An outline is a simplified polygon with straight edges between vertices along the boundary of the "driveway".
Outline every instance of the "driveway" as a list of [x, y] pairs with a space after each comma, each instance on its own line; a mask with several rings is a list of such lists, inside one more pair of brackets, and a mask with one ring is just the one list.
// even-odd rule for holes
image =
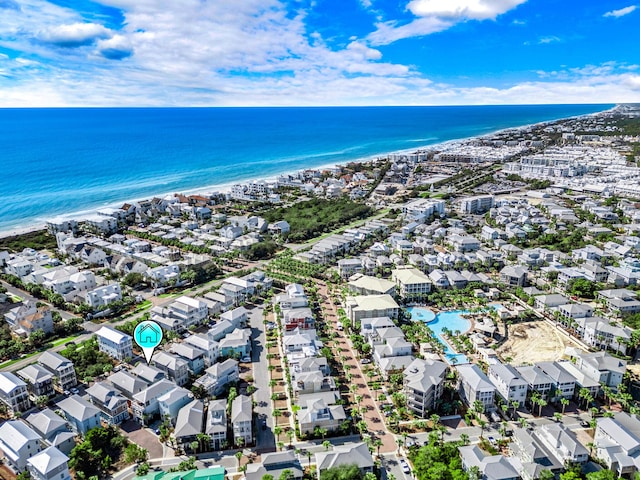
[[147, 450], [149, 459], [159, 458], [163, 458], [163, 446], [159, 441], [156, 435], [133, 420], [129, 420], [121, 424], [121, 428], [126, 436], [130, 441]]

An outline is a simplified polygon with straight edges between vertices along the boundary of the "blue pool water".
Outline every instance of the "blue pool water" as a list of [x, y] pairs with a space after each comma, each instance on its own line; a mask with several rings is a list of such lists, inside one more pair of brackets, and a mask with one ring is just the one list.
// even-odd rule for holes
[[461, 316], [469, 311], [460, 310], [441, 312], [436, 314], [428, 308], [420, 307], [411, 307], [407, 309], [411, 314], [413, 320], [418, 320], [427, 323], [438, 339], [444, 346], [445, 357], [449, 363], [461, 364], [470, 363], [466, 356], [467, 355], [455, 353], [445, 339], [442, 333], [442, 328], [447, 328], [453, 332], [458, 331], [462, 334], [468, 331], [471, 327], [471, 322]]

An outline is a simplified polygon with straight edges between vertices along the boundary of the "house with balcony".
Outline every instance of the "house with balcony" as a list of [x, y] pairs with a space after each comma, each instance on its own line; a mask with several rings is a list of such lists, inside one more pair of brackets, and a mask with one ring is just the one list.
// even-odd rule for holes
[[352, 324], [365, 318], [385, 317], [393, 318], [397, 318], [399, 311], [399, 306], [391, 295], [385, 294], [383, 295], [377, 295], [355, 296], [346, 298], [346, 313]]
[[45, 351], [38, 357], [38, 364], [45, 368], [54, 375], [54, 389], [60, 393], [73, 387], [77, 384], [76, 373], [72, 361], [55, 352]]
[[601, 351], [600, 352], [588, 353], [579, 352], [575, 357], [576, 365], [579, 368], [596, 381], [613, 389], [616, 390], [622, 381], [627, 369], [627, 362], [612, 356], [605, 352]]
[[68, 464], [69, 457], [55, 447], [50, 446], [33, 456], [27, 460], [27, 468], [33, 480], [71, 480], [71, 476], [69, 471]]
[[196, 375], [200, 374], [205, 369], [205, 357], [207, 357], [207, 353], [199, 348], [185, 342], [180, 343], [174, 343], [171, 347], [170, 351], [187, 362], [188, 369], [191, 374]]
[[500, 281], [508, 286], [512, 286], [523, 287], [527, 286], [527, 282], [528, 268], [524, 266], [518, 265], [513, 266], [509, 265], [502, 268], [500, 272]]
[[432, 283], [429, 277], [416, 268], [408, 267], [404, 267], [392, 270], [392, 278], [396, 285], [399, 294], [402, 299], [406, 301], [412, 301], [422, 299], [431, 292]]
[[173, 425], [179, 412], [182, 408], [193, 400], [193, 394], [189, 391], [181, 387], [175, 387], [158, 397], [158, 406], [161, 419], [169, 419]]
[[458, 389], [462, 400], [466, 403], [468, 407], [473, 407], [476, 401], [482, 404], [486, 413], [495, 409], [494, 400], [496, 389], [487, 376], [482, 371], [478, 365], [472, 364], [456, 365], [458, 373]]
[[144, 390], [149, 386], [150, 383], [141, 378], [132, 374], [125, 370], [120, 370], [108, 376], [107, 381], [125, 397], [129, 400], [132, 400], [134, 395]]
[[45, 333], [53, 333], [53, 320], [51, 311], [47, 306], [38, 307], [36, 302], [27, 301], [22, 305], [14, 308], [5, 314], [5, 319], [14, 333], [19, 336], [27, 338], [36, 330], [41, 330]]
[[148, 425], [152, 420], [160, 415], [159, 405], [158, 400], [162, 395], [176, 387], [175, 383], [165, 379], [161, 379], [140, 392], [134, 395], [131, 404], [131, 409], [134, 420], [143, 425]]
[[7, 466], [16, 473], [24, 472], [27, 468], [27, 460], [42, 451], [41, 438], [37, 433], [23, 422], [18, 420], [9, 420], [0, 425], [0, 449], [4, 455], [4, 461]]
[[182, 447], [185, 451], [191, 451], [189, 444], [197, 440], [198, 434], [202, 433], [204, 424], [204, 406], [202, 400], [194, 400], [181, 408], [178, 413], [173, 434], [177, 444]]
[[253, 444], [252, 422], [252, 402], [251, 397], [244, 395], [239, 395], [232, 402], [230, 419], [232, 427], [234, 444], [238, 446], [245, 446]]
[[396, 285], [393, 281], [368, 275], [363, 275], [359, 274], [351, 277], [347, 285], [350, 291], [359, 296], [378, 295], [395, 295]]
[[239, 380], [239, 374], [238, 361], [233, 359], [229, 359], [215, 364], [209, 367], [205, 370], [205, 374], [198, 378], [193, 384], [207, 391], [208, 395], [213, 396], [217, 396], [223, 393], [229, 385]]
[[555, 387], [555, 395], [549, 400], [553, 401], [557, 401], [561, 398], [571, 399], [574, 395], [576, 382], [574, 377], [564, 369], [560, 362], [552, 361], [554, 362], [538, 362], [536, 365], [547, 375], [552, 379]]
[[513, 366], [497, 362], [488, 366], [488, 377], [491, 382], [496, 388], [497, 392], [509, 406], [518, 401], [519, 406], [523, 406], [527, 398], [528, 386], [527, 381], [523, 379], [517, 370]]
[[209, 401], [207, 412], [207, 417], [204, 429], [204, 433], [208, 435], [210, 439], [210, 447], [214, 450], [220, 450], [227, 445], [227, 418], [226, 411], [227, 403], [226, 399], [221, 399], [219, 400], [213, 400]]
[[336, 445], [330, 450], [315, 453], [317, 472], [317, 478], [320, 480], [323, 471], [344, 465], [351, 465], [355, 463], [363, 476], [369, 473], [373, 474], [374, 466], [374, 460], [367, 444], [362, 441], [357, 443], [349, 443], [342, 445]]
[[216, 341], [211, 339], [205, 334], [193, 334], [184, 339], [183, 344], [192, 346], [204, 352], [203, 361], [206, 368], [216, 363], [219, 356], [219, 343]]
[[71, 426], [74, 431], [79, 434], [84, 436], [91, 429], [100, 426], [101, 422], [101, 414], [99, 409], [78, 395], [73, 395], [60, 401], [58, 406]]
[[122, 294], [119, 282], [96, 288], [85, 293], [84, 296], [85, 301], [92, 309], [99, 309], [104, 307], [108, 307], [109, 304], [122, 300]]
[[26, 383], [11, 372], [0, 372], [0, 400], [6, 407], [9, 414], [13, 415], [19, 412], [24, 412], [31, 407], [31, 402], [29, 396], [29, 392]]
[[89, 388], [86, 391], [89, 396], [90, 401], [100, 410], [100, 414], [104, 422], [111, 425], [117, 425], [129, 419], [128, 404], [128, 400], [117, 391], [110, 383], [104, 382], [96, 382]]
[[25, 420], [34, 431], [39, 434], [44, 441], [46, 445], [54, 446], [67, 455], [69, 455], [71, 451], [76, 445], [75, 438], [76, 434], [71, 432], [66, 420], [48, 408], [42, 410], [27, 416]]
[[483, 480], [520, 480], [520, 466], [518, 460], [511, 457], [506, 457], [501, 454], [493, 455], [487, 454], [476, 445], [471, 446], [464, 446], [458, 447], [460, 454], [463, 468], [466, 472], [470, 472], [474, 466], [479, 471], [479, 477]]
[[436, 360], [432, 360], [414, 359], [410, 365], [403, 371], [403, 391], [407, 400], [407, 407], [416, 413], [419, 417], [426, 418], [431, 411], [435, 410], [444, 390], [444, 383], [448, 370], [448, 366], [443, 362]]
[[627, 477], [632, 476], [639, 471], [640, 461], [640, 421], [637, 416], [622, 412], [616, 412], [612, 418], [604, 417], [598, 418], [594, 436], [595, 454], [594, 456], [603, 462], [607, 469], [611, 470], [618, 476]]
[[18, 371], [17, 375], [27, 383], [27, 388], [29, 392], [31, 399], [35, 402], [37, 398], [43, 396], [50, 397], [54, 395], [53, 381], [54, 377], [50, 371], [38, 364], [30, 365]]
[[189, 379], [189, 370], [187, 361], [176, 355], [164, 351], [160, 351], [155, 353], [151, 359], [150, 364], [165, 373], [166, 378], [173, 381], [176, 385], [181, 386], [187, 383]]
[[236, 329], [227, 335], [219, 341], [219, 354], [223, 357], [232, 357], [243, 358], [251, 355], [251, 330], [247, 328], [243, 329]]
[[106, 353], [113, 358], [122, 361], [133, 357], [132, 342], [132, 337], [109, 326], [102, 326], [96, 333], [98, 342], [99, 350]]
[[553, 389], [555, 384], [553, 379], [548, 375], [537, 365], [528, 365], [524, 366], [519, 366], [514, 368], [519, 374], [528, 384], [528, 391], [533, 392], [537, 392], [541, 397], [546, 399]]
[[332, 392], [324, 392], [305, 395], [301, 395], [298, 400], [298, 404], [301, 408], [298, 414], [299, 425], [301, 433], [306, 434], [312, 434], [317, 427], [324, 428], [328, 431], [334, 431], [338, 429], [343, 421], [346, 420], [346, 414], [342, 405], [335, 405], [336, 393]]

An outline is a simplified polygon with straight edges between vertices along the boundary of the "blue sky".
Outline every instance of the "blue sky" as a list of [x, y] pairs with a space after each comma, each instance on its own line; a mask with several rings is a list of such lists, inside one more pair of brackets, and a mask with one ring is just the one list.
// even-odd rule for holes
[[0, 0], [0, 106], [38, 106], [223, 105], [416, 105], [640, 102], [640, 7], [628, 0], [239, 0]]

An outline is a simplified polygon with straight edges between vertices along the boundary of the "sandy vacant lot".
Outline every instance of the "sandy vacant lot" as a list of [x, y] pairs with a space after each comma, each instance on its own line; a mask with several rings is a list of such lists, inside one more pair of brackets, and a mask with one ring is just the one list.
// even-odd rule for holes
[[566, 346], [574, 346], [567, 337], [558, 332], [555, 328], [544, 321], [535, 321], [509, 326], [509, 338], [496, 352], [504, 359], [511, 357], [511, 364], [517, 365], [542, 361], [552, 361], [560, 359], [564, 351]]

